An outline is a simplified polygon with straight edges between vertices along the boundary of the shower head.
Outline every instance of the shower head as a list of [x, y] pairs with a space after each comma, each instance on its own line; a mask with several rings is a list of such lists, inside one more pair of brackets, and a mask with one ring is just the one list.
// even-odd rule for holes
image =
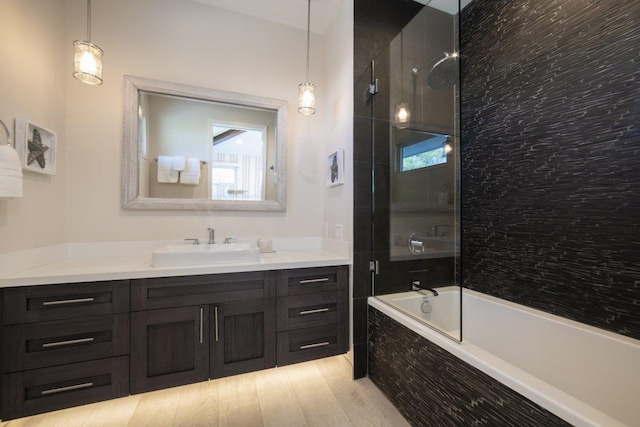
[[[443, 89], [451, 87], [458, 82], [459, 72], [459, 64], [461, 57], [457, 52], [451, 53], [445, 52], [443, 57], [440, 57], [431, 68], [427, 77], [427, 84], [433, 89]], [[419, 69], [417, 68], [412, 68], [412, 74], [417, 78], [419, 72], [429, 67], [427, 66]], [[462, 62], [464, 65], [464, 60]]]

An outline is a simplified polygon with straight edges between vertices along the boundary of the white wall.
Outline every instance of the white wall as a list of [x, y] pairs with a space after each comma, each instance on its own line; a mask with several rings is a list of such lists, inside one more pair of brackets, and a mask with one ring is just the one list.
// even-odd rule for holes
[[[324, 54], [324, 64], [325, 84], [317, 90], [322, 100], [320, 108], [325, 115], [324, 156], [330, 155], [337, 148], [344, 148], [345, 184], [341, 186], [323, 188], [325, 200], [323, 218], [329, 229], [328, 237], [335, 238], [335, 224], [343, 224], [343, 240], [353, 242], [353, 79], [353, 16], [354, 4], [353, 0], [342, 0], [335, 18], [325, 33]], [[323, 175], [322, 181], [326, 180]]]
[[[0, 20], [0, 118], [13, 130], [13, 118], [24, 116], [58, 133], [57, 173], [54, 177], [25, 173], [24, 198], [0, 202], [0, 254], [29, 249], [65, 242], [176, 239], [206, 236], [206, 228], [213, 225], [220, 235], [246, 236], [263, 235], [290, 237], [322, 234], [324, 221], [331, 224], [342, 223], [345, 227], [345, 240], [352, 241], [352, 106], [353, 0], [342, 0], [337, 16], [324, 37], [312, 33], [310, 79], [318, 88], [318, 112], [312, 117], [301, 116], [296, 112], [297, 85], [305, 79], [306, 33], [300, 30], [236, 14], [196, 2], [172, 0], [114, 0], [93, 2], [92, 41], [104, 49], [104, 86], [87, 86], [72, 78], [73, 41], [86, 37], [86, 0], [3, 0]], [[280, 213], [125, 211], [120, 208], [120, 171], [124, 74], [284, 99], [289, 102], [287, 212]], [[345, 148], [346, 185], [330, 188], [325, 187], [324, 157], [337, 147]]]
[[[64, 74], [69, 71], [65, 65], [65, 58], [72, 56], [73, 46], [65, 39], [64, 30], [65, 13], [61, 3], [38, 0], [2, 0], [0, 11], [0, 116], [14, 137], [14, 118], [27, 116], [32, 122], [57, 132], [57, 173], [54, 177], [25, 171], [23, 198], [0, 202], [0, 254], [56, 244], [64, 242], [64, 205], [66, 160], [65, 155], [67, 145], [64, 121], [65, 92], [64, 87]], [[4, 130], [1, 129], [0, 144], [6, 144]]]
[[[92, 40], [104, 49], [104, 85], [92, 88], [67, 77], [67, 101], [68, 159], [66, 205], [66, 236], [68, 241], [101, 241], [179, 239], [186, 237], [206, 237], [206, 228], [213, 225], [219, 236], [247, 236], [258, 235], [287, 236], [320, 235], [324, 199], [317, 197], [325, 188], [319, 160], [323, 152], [325, 113], [321, 108], [313, 117], [300, 116], [296, 110], [297, 85], [304, 79], [306, 35], [303, 31], [244, 16], [198, 3], [173, 0], [112, 0], [93, 3]], [[287, 211], [283, 213], [165, 212], [124, 211], [120, 209], [120, 156], [124, 74], [283, 99], [289, 102]], [[67, 0], [67, 41], [84, 35], [85, 15], [85, 0]], [[311, 68], [313, 78], [322, 81], [321, 37], [312, 36]]]

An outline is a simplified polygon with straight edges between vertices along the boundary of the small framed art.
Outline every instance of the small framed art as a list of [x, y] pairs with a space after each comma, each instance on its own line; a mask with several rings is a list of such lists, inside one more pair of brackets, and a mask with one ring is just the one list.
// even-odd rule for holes
[[16, 148], [19, 154], [23, 170], [44, 174], [55, 175], [56, 171], [56, 133], [53, 131], [40, 126], [32, 122], [27, 118], [16, 118], [15, 128], [16, 144]]
[[326, 161], [326, 174], [327, 178], [326, 182], [327, 186], [336, 186], [344, 184], [344, 151], [342, 148], [338, 148], [338, 149], [327, 156]]

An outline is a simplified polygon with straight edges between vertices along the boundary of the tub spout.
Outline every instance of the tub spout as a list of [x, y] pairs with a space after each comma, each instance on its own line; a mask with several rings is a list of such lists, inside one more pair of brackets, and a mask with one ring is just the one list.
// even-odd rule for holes
[[412, 288], [411, 286], [412, 291], [419, 291], [417, 292], [424, 291], [430, 291], [433, 295], [434, 297], [438, 296], [438, 292], [435, 289], [431, 288], [426, 288], [421, 285], [420, 281], [413, 281], [412, 284]]

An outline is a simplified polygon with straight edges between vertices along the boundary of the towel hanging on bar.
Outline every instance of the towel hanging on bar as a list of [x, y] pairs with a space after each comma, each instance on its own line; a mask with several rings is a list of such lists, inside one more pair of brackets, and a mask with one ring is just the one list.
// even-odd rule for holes
[[19, 156], [12, 145], [10, 133], [3, 121], [1, 119], [0, 122], [6, 133], [7, 141], [7, 145], [0, 145], [0, 199], [14, 198], [23, 196], [23, 179], [22, 168]]

